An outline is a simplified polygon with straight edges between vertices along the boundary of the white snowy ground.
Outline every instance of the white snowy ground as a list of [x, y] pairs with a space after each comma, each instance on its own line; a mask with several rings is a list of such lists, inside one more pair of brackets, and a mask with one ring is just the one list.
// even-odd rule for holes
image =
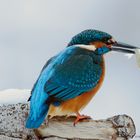
[[28, 89], [8, 89], [0, 91], [0, 105], [5, 104], [12, 104], [19, 103], [23, 103], [27, 102], [27, 101], [30, 96], [30, 90]]

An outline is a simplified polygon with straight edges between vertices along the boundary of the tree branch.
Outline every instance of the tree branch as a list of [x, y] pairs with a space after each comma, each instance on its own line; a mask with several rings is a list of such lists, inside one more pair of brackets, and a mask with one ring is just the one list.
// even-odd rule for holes
[[45, 140], [45, 139], [50, 140], [86, 140], [84, 139], [93, 140], [126, 140], [129, 138], [133, 138], [136, 132], [134, 123], [132, 119], [129, 116], [125, 115], [120, 115], [109, 118], [105, 120], [94, 120], [90, 119], [88, 120], [84, 120], [76, 125], [74, 128], [73, 123], [75, 116], [71, 116], [67, 118], [65, 117], [57, 117], [57, 116], [49, 120], [47, 127], [44, 123], [39, 129], [34, 130], [30, 130], [25, 128], [25, 120], [26, 120], [29, 109], [28, 104], [24, 104], [18, 103], [20, 104], [4, 105], [0, 106], [0, 139], [9, 140], [11, 139], [16, 140], [28, 140], [35, 139], [38, 137]]

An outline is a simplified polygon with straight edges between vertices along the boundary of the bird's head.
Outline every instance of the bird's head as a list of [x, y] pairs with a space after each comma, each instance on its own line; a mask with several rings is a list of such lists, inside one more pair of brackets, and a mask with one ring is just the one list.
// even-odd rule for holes
[[98, 55], [102, 55], [108, 52], [112, 51], [116, 51], [128, 53], [135, 53], [133, 49], [135, 49], [138, 47], [133, 46], [123, 43], [121, 43], [117, 41], [109, 34], [101, 31], [90, 29], [88, 30], [82, 31], [82, 32], [74, 36], [71, 40], [68, 45], [68, 47], [74, 45], [76, 45], [87, 48], [88, 49], [95, 51], [95, 53], [100, 54]]

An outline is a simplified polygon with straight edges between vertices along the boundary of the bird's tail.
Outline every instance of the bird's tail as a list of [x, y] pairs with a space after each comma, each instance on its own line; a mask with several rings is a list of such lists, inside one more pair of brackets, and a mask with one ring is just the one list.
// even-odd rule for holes
[[46, 101], [48, 98], [48, 94], [44, 91], [44, 87], [43, 80], [39, 79], [36, 84], [32, 91], [32, 95], [30, 99], [30, 112], [26, 122], [26, 128], [37, 128], [41, 125], [45, 118], [48, 112], [49, 106], [46, 102]]

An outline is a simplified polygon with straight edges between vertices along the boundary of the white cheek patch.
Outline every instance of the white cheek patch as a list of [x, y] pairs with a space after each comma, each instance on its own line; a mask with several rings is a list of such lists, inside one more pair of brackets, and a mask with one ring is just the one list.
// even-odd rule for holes
[[86, 49], [91, 51], [95, 51], [96, 49], [95, 45], [83, 45], [79, 44], [78, 46], [78, 44], [76, 45], [75, 46]]

